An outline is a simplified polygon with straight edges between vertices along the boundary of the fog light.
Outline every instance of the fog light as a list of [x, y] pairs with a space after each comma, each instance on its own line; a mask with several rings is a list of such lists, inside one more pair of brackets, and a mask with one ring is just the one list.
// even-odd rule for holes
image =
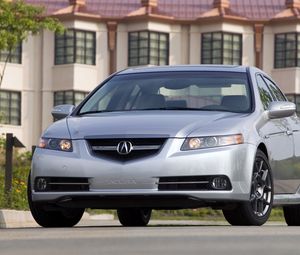
[[47, 188], [47, 180], [44, 178], [38, 178], [36, 182], [36, 187], [38, 191], [45, 191]]
[[214, 189], [223, 190], [229, 189], [228, 188], [229, 183], [226, 177], [222, 177], [222, 176], [220, 177], [216, 177], [212, 180], [211, 184]]

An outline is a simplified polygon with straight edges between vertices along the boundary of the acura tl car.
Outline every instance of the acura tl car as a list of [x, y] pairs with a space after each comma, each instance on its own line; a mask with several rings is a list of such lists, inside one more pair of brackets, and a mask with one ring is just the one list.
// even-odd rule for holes
[[32, 214], [37, 223], [44, 227], [71, 227], [79, 222], [86, 208], [116, 209], [120, 223], [124, 226], [146, 226], [150, 220], [152, 209], [175, 209], [209, 207], [222, 210], [225, 218], [231, 225], [262, 225], [267, 221], [273, 206], [282, 206], [287, 225], [300, 225], [300, 123], [295, 111], [295, 104], [290, 102], [267, 74], [257, 68], [240, 66], [197, 65], [199, 66], [186, 66], [145, 67], [128, 69], [112, 75], [88, 95], [86, 99], [76, 107], [69, 105], [56, 106], [51, 113], [57, 120], [43, 133], [38, 147], [34, 152], [31, 171], [28, 182], [28, 199]]

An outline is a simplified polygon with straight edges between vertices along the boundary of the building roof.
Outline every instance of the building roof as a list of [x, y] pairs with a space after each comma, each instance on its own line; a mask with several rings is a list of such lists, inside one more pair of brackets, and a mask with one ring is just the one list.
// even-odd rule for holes
[[[229, 0], [230, 4], [229, 9], [229, 15], [231, 15], [249, 20], [261, 21], [270, 20], [278, 17], [282, 18], [282, 14], [288, 9], [286, 2], [291, 0]], [[214, 8], [214, 0], [157, 0], [157, 7], [155, 7], [155, 13], [178, 20], [195, 20], [205, 16], [205, 19]], [[143, 6], [141, 0], [84, 0], [85, 4], [75, 11], [105, 18], [118, 19], [128, 17], [132, 15], [143, 15]], [[71, 0], [24, 0], [28, 3], [46, 7], [47, 15], [61, 14], [65, 12], [60, 10], [71, 11], [67, 9], [70, 5]]]

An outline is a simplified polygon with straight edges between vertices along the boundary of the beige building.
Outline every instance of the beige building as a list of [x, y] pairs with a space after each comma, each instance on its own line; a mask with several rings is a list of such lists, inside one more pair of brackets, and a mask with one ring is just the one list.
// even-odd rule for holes
[[[53, 120], [50, 112], [54, 105], [66, 103], [77, 104], [97, 85], [112, 73], [131, 66], [148, 65], [201, 64], [231, 64], [254, 65], [261, 68], [273, 77], [290, 99], [300, 105], [300, 0], [143, 0], [25, 0], [31, 4], [46, 6], [47, 15], [56, 17], [63, 22], [67, 29], [64, 35], [56, 35], [52, 32], [44, 31], [37, 36], [31, 37], [12, 53], [0, 91], [0, 111], [2, 115], [0, 127], [0, 133], [12, 132], [29, 148], [37, 143], [42, 132]], [[1, 52], [0, 61], [4, 59], [6, 52]]]

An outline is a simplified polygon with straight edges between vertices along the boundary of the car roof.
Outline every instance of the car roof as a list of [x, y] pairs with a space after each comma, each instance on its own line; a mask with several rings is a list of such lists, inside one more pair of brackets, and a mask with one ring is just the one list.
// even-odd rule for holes
[[145, 66], [141, 67], [129, 68], [119, 72], [118, 74], [127, 74], [140, 73], [161, 72], [192, 71], [206, 71], [221, 72], [219, 71], [228, 72], [246, 72], [247, 68], [246, 66], [232, 65], [176, 65], [170, 66]]

